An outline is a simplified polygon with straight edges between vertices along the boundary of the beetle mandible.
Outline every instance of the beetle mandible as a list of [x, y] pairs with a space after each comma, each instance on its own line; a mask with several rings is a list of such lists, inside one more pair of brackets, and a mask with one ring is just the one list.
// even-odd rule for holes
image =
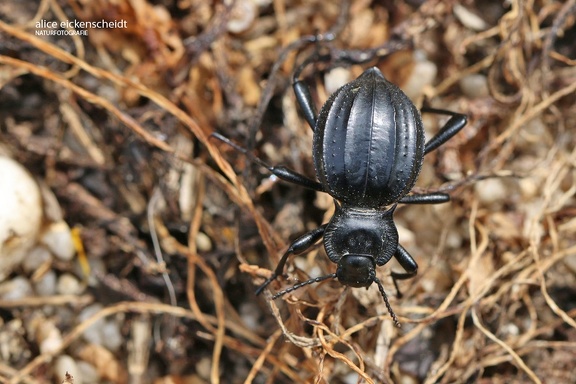
[[420, 113], [410, 99], [395, 85], [387, 80], [377, 67], [368, 69], [355, 80], [343, 86], [330, 96], [317, 116], [309, 89], [299, 77], [299, 70], [293, 74], [293, 87], [297, 101], [307, 122], [313, 130], [313, 157], [318, 182], [283, 166], [271, 166], [219, 134], [213, 135], [237, 149], [281, 179], [314, 190], [329, 193], [335, 200], [335, 213], [329, 222], [303, 235], [292, 242], [280, 260], [273, 274], [255, 292], [259, 294], [282, 273], [289, 255], [304, 253], [322, 238], [328, 258], [337, 265], [336, 272], [302, 282], [275, 294], [273, 299], [306, 285], [335, 277], [341, 284], [353, 287], [369, 287], [372, 283], [376, 283], [394, 323], [400, 326], [382, 285], [376, 274], [376, 266], [383, 266], [394, 256], [406, 272], [391, 272], [393, 280], [399, 295], [397, 281], [413, 277], [417, 272], [417, 264], [410, 254], [400, 245], [393, 215], [398, 203], [411, 204], [435, 204], [450, 201], [450, 195], [442, 193], [409, 194], [416, 183], [425, 156], [446, 142], [465, 126], [467, 119], [465, 115], [441, 109], [425, 108], [421, 111], [447, 115], [451, 117], [433, 138], [425, 142], [423, 123]]

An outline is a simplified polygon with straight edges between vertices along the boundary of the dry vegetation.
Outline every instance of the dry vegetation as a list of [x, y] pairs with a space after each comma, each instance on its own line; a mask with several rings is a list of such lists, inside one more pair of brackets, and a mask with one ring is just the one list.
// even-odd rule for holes
[[[220, 2], [181, 0], [53, 1], [25, 2], [13, 0], [0, 3], [0, 146], [54, 192], [70, 226], [78, 229], [84, 250], [71, 263], [54, 259], [38, 273], [13, 272], [37, 280], [48, 271], [73, 274], [86, 285], [77, 296], [33, 295], [14, 300], [0, 299], [0, 382], [13, 383], [59, 382], [65, 378], [57, 359], [65, 354], [96, 369], [99, 382], [165, 383], [240, 382], [271, 383], [576, 383], [576, 105], [576, 1], [422, 1], [354, 1], [347, 13], [345, 3], [283, 0], [263, 1], [238, 0], [235, 8]], [[378, 65], [391, 81], [409, 89], [415, 102], [467, 113], [470, 124], [444, 147], [427, 157], [418, 189], [450, 191], [454, 201], [440, 206], [401, 206], [396, 214], [402, 242], [421, 266], [417, 278], [399, 283], [404, 297], [397, 300], [388, 273], [400, 267], [394, 263], [378, 269], [403, 328], [394, 327], [376, 288], [347, 290], [335, 281], [309, 286], [273, 302], [254, 295], [255, 288], [270, 272], [290, 240], [328, 220], [333, 204], [329, 197], [276, 181], [226, 145], [209, 137], [215, 130], [248, 147], [270, 164], [285, 164], [312, 177], [311, 131], [298, 113], [289, 81], [293, 67], [320, 48], [332, 57], [304, 71], [319, 106], [331, 92], [329, 69], [338, 65], [336, 58], [367, 53], [373, 60], [350, 67], [350, 80], [369, 65]], [[321, 246], [289, 263], [288, 275], [270, 286], [274, 292], [313, 275], [334, 271]], [[88, 36], [37, 36], [36, 21], [126, 20], [126, 28], [88, 29]], [[84, 338], [84, 331], [104, 318], [120, 326], [120, 347], [113, 352]], [[38, 318], [54, 323], [62, 338], [56, 348], [41, 353], [27, 323]], [[334, 32], [335, 40], [309, 44], [310, 36]], [[438, 118], [425, 116], [428, 133], [438, 130]], [[81, 310], [95, 303], [102, 305], [88, 317], [80, 317]]]

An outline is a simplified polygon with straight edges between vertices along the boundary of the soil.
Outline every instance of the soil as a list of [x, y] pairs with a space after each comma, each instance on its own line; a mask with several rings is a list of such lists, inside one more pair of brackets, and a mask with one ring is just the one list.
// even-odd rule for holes
[[[271, 0], [205, 1], [143, 0], [55, 1], [25, 2], [11, 0], [0, 3], [0, 149], [23, 165], [53, 193], [76, 242], [76, 257], [67, 261], [52, 257], [36, 272], [17, 267], [6, 280], [24, 276], [33, 288], [46, 274], [75, 279], [81, 288], [47, 295], [37, 291], [16, 300], [0, 298], [0, 383], [76, 382], [143, 383], [576, 383], [576, 44], [576, 1], [377, 1], [335, 2]], [[300, 78], [309, 88], [317, 109], [341, 85], [375, 65], [418, 105], [466, 113], [467, 127], [426, 158], [414, 192], [447, 192], [452, 201], [439, 205], [399, 205], [395, 213], [401, 243], [420, 266], [416, 277], [399, 282], [400, 298], [389, 274], [402, 268], [394, 259], [376, 271], [402, 327], [395, 327], [377, 288], [346, 288], [334, 280], [308, 285], [272, 301], [270, 295], [304, 280], [336, 272], [320, 243], [304, 255], [291, 257], [284, 272], [260, 297], [254, 291], [271, 273], [292, 240], [330, 220], [335, 205], [331, 196], [280, 181], [254, 160], [255, 156], [270, 165], [282, 164], [315, 180], [311, 131], [299, 109], [291, 84], [295, 68], [307, 61]], [[446, 122], [447, 117], [426, 113], [422, 115], [428, 139]], [[114, 327], [114, 336], [94, 340], [86, 332], [91, 327]], [[39, 319], [50, 324], [55, 347], [42, 347], [47, 336], [36, 329]], [[244, 154], [211, 135], [215, 131], [247, 150]]]

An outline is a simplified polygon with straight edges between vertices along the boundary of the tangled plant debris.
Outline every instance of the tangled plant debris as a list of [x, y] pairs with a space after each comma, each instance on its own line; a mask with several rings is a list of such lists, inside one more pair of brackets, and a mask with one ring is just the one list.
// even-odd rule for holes
[[[60, 210], [76, 252], [72, 259], [59, 257], [53, 249], [34, 248], [0, 281], [0, 383], [111, 382], [339, 383], [576, 382], [576, 136], [575, 1], [520, 2], [423, 1], [343, 2], [240, 0], [235, 2], [181, 1], [58, 1], [22, 2], [11, 0], [0, 3], [0, 152], [25, 166], [41, 188], [55, 194], [43, 210]], [[293, 69], [315, 54], [324, 57], [302, 74], [318, 106], [339, 86], [375, 64], [417, 104], [467, 113], [469, 124], [455, 138], [425, 161], [416, 190], [450, 192], [453, 201], [441, 206], [399, 206], [395, 215], [402, 243], [420, 265], [417, 277], [400, 283], [403, 299], [390, 298], [403, 328], [395, 329], [376, 288], [350, 290], [331, 282], [305, 287], [275, 301], [253, 295], [256, 286], [266, 279], [291, 240], [328, 220], [332, 203], [328, 196], [279, 182], [209, 135], [216, 131], [248, 147], [268, 164], [284, 164], [312, 178], [311, 132], [298, 111], [290, 83]], [[286, 276], [272, 284], [276, 291], [313, 276], [334, 272], [322, 247], [292, 259]], [[400, 266], [389, 265], [377, 271], [388, 292], [394, 292], [390, 272]], [[72, 29], [77, 24], [102, 21], [116, 22], [117, 28]], [[424, 115], [427, 136], [431, 138], [444, 121]]]

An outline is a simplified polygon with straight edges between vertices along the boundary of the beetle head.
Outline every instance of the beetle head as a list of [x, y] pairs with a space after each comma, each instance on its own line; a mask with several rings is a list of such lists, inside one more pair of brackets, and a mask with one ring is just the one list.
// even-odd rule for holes
[[338, 263], [336, 274], [337, 278], [341, 284], [353, 287], [368, 287], [374, 282], [376, 275], [374, 258], [370, 255], [349, 254], [342, 257]]

